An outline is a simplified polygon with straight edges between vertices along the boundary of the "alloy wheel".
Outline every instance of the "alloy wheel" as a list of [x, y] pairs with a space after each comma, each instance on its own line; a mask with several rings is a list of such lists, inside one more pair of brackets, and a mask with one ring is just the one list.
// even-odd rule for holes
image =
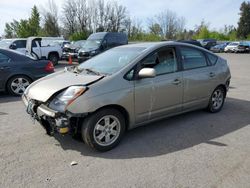
[[20, 95], [24, 93], [25, 89], [30, 85], [30, 83], [26, 78], [20, 77], [18, 78], [14, 78], [16, 79], [12, 80], [10, 87], [13, 93], [17, 94], [15, 95]]
[[214, 109], [217, 110], [223, 105], [224, 94], [223, 93], [221, 90], [222, 89], [218, 89], [216, 90], [215, 90], [212, 96], [212, 104]]
[[115, 142], [119, 136], [120, 134], [121, 129], [121, 125], [119, 121], [115, 116], [111, 115], [107, 115], [103, 117], [95, 124], [93, 135], [96, 143], [102, 146], [108, 146]]

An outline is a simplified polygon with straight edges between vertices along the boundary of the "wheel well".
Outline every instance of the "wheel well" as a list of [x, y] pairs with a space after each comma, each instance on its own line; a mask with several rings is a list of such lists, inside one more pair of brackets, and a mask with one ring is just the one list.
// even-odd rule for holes
[[5, 84], [5, 91], [7, 91], [7, 85], [11, 78], [12, 79], [13, 77], [20, 76], [24, 76], [30, 79], [32, 83], [33, 79], [29, 76], [24, 74], [15, 74], [17, 75], [12, 75], [12, 76], [8, 78]]
[[110, 108], [118, 110], [123, 116], [124, 116], [126, 129], [128, 129], [129, 125], [129, 115], [126, 109], [123, 107], [119, 105], [106, 105], [108, 106], [104, 106], [96, 110], [97, 111], [107, 108]]
[[225, 97], [227, 93], [227, 89], [225, 85], [223, 84], [221, 84], [216, 87], [216, 88], [220, 87], [223, 88], [223, 89], [225, 93]]
[[50, 55], [56, 55], [59, 59], [59, 55], [58, 52], [57, 52], [53, 51], [55, 52], [50, 52], [48, 56], [49, 59]]

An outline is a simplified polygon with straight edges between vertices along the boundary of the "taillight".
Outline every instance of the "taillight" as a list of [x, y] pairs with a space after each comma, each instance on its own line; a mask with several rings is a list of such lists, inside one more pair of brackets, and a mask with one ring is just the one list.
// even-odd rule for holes
[[54, 66], [52, 62], [50, 61], [49, 61], [46, 66], [45, 69], [46, 72], [54, 72]]

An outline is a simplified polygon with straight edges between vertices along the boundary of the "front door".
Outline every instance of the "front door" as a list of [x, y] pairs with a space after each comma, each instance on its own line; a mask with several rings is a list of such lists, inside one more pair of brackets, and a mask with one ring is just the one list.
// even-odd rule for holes
[[178, 72], [177, 65], [177, 60], [175, 50], [174, 48], [162, 48], [146, 57], [141, 63], [140, 69], [143, 68], [154, 68], [156, 71], [156, 77], [152, 78], [139, 79], [135, 81], [135, 103], [136, 123], [142, 123], [142, 122], [162, 117], [173, 113], [180, 112], [182, 107], [183, 87], [182, 72]]
[[8, 77], [9, 76], [11, 67], [10, 66], [10, 58], [8, 57], [4, 54], [0, 53], [0, 90], [3, 90], [5, 87], [5, 82]]

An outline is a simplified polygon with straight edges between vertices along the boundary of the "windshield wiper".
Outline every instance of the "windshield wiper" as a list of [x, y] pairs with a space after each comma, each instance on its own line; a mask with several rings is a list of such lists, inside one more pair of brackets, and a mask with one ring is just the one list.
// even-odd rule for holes
[[105, 74], [99, 72], [88, 68], [80, 68], [77, 66], [76, 66], [73, 71], [75, 73], [81, 73], [82, 71], [86, 71], [88, 73], [94, 74], [99, 76], [100, 75], [106, 76], [105, 75]]
[[82, 69], [90, 73], [92, 73], [96, 75], [101, 75], [101, 73], [97, 71], [91, 70], [93, 69], [85, 68], [87, 69]]

